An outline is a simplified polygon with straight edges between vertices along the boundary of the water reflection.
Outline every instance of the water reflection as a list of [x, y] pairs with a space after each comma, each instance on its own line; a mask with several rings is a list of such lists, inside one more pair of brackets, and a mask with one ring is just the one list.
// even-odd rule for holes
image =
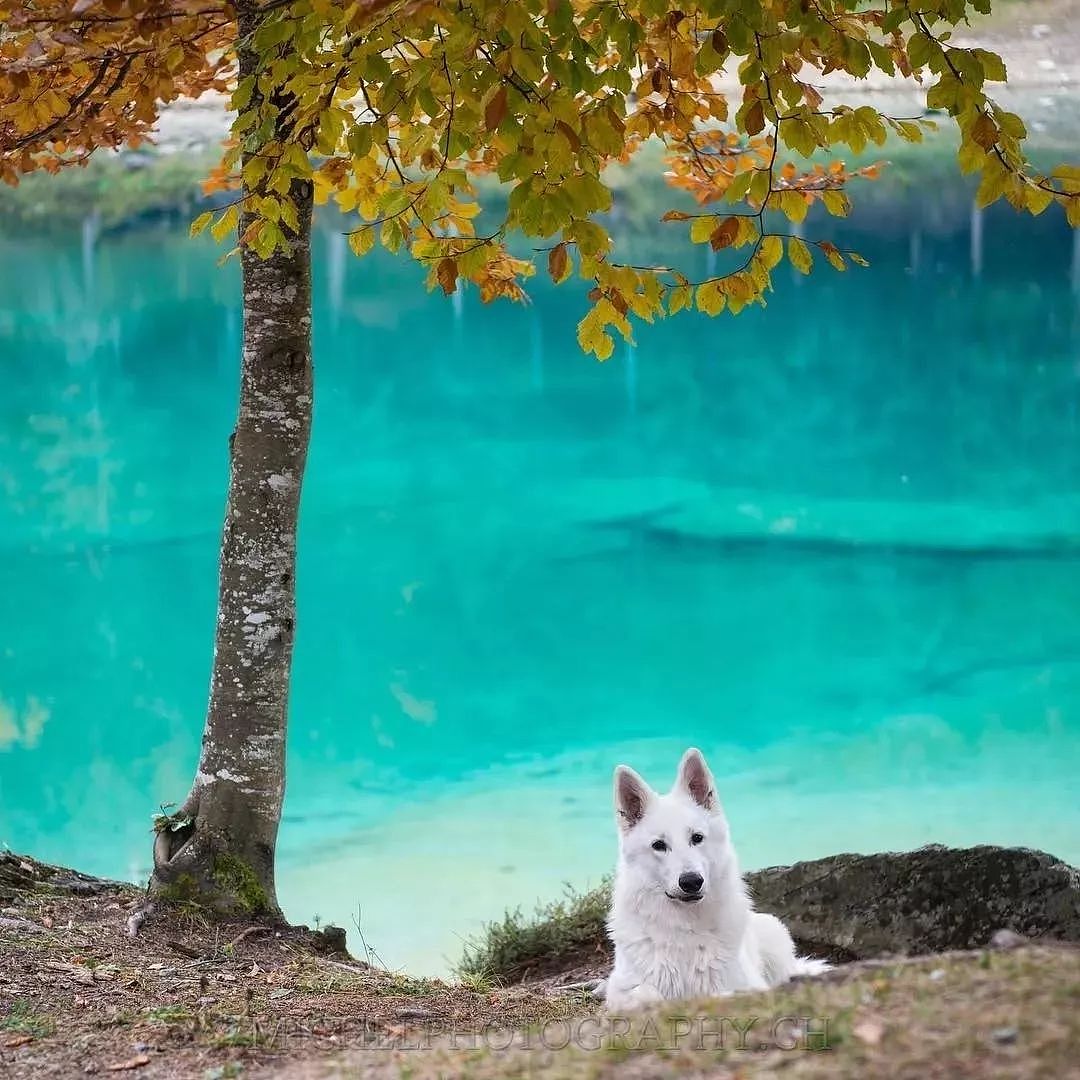
[[[965, 191], [872, 206], [848, 223], [809, 219], [803, 231], [861, 250], [872, 270], [778, 276], [768, 308], [714, 321], [691, 317], [643, 329], [604, 366], [580, 357], [573, 337], [583, 298], [537, 279], [530, 307], [483, 307], [471, 291], [452, 302], [423, 290], [420, 269], [386, 257], [354, 261], [335, 222], [324, 224], [315, 244], [316, 419], [301, 531], [300, 604], [282, 879], [291, 914], [348, 923], [359, 899], [388, 958], [430, 968], [476, 920], [605, 869], [609, 857], [608, 774], [618, 756], [662, 771], [692, 741], [717, 760], [749, 864], [928, 840], [1026, 842], [1079, 859], [1074, 777], [1080, 741], [1080, 457], [1077, 446], [1079, 248], [1059, 219], [1018, 220], [1000, 207], [978, 214]], [[236, 268], [178, 232], [3, 246], [0, 322], [7, 382], [0, 408], [0, 603], [0, 841], [110, 875], [143, 871], [151, 811], [185, 793], [197, 753], [209, 666], [217, 546], [236, 393], [239, 327]], [[641, 259], [670, 260], [660, 235], [634, 236]], [[415, 879], [419, 851], [444, 885], [434, 899]], [[714, 254], [693, 252], [698, 277]], [[415, 929], [401, 930], [401, 895]]]

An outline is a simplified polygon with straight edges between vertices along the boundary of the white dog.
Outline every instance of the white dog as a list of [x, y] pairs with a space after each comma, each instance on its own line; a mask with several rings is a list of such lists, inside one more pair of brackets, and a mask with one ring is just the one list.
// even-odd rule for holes
[[830, 966], [823, 961], [797, 957], [790, 933], [775, 916], [754, 911], [739, 867], [726, 820], [716, 796], [713, 778], [699, 750], [691, 749], [684, 754], [673, 789], [667, 795], [656, 794], [634, 770], [620, 764], [615, 771], [615, 802], [619, 836], [619, 854], [608, 930], [615, 947], [614, 968], [604, 991], [608, 1010], [618, 1012], [666, 1000], [725, 995], [738, 991], [764, 990], [782, 984], [795, 975], [820, 973]]

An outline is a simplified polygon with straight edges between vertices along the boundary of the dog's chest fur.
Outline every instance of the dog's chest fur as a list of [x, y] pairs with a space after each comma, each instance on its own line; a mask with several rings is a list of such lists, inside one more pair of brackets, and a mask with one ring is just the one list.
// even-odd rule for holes
[[665, 1000], [724, 995], [735, 991], [758, 988], [761, 984], [760, 976], [755, 978], [744, 949], [738, 942], [738, 937], [714, 933], [703, 933], [673, 939], [670, 935], [658, 940], [648, 935], [617, 943], [619, 962], [625, 974], [633, 973], [632, 979], [652, 986]]

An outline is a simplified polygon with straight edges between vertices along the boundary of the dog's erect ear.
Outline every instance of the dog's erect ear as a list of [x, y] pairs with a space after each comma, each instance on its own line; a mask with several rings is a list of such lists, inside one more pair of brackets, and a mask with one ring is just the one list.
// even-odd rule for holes
[[653, 794], [649, 786], [634, 770], [627, 766], [619, 765], [615, 769], [614, 780], [615, 807], [618, 824], [623, 830], [629, 830], [641, 820], [645, 813], [648, 804]]
[[714, 779], [700, 751], [695, 748], [690, 748], [684, 753], [679, 766], [676, 785], [689, 795], [692, 800], [700, 806], [709, 811], [716, 809], [718, 802], [716, 795]]

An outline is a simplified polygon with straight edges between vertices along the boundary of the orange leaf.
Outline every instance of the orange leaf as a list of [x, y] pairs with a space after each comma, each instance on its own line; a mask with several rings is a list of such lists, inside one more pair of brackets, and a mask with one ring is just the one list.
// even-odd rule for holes
[[577, 151], [581, 149], [582, 144], [577, 132], [568, 124], [564, 120], [556, 120], [555, 127], [563, 133], [570, 143], [573, 150]]
[[150, 1063], [149, 1055], [141, 1054], [122, 1062], [106, 1066], [106, 1071], [111, 1071], [115, 1072], [124, 1071], [128, 1071], [140, 1068]]
[[746, 133], [751, 136], [759, 134], [764, 129], [765, 123], [762, 101], [756, 100], [746, 114], [744, 124]]
[[508, 107], [508, 94], [504, 84], [496, 92], [487, 105], [485, 111], [485, 126], [487, 131], [492, 132], [496, 130], [506, 115]]
[[734, 216], [729, 216], [720, 222], [708, 239], [712, 250], [717, 251], [727, 247], [734, 243], [739, 234], [739, 219]]
[[445, 294], [449, 295], [455, 292], [458, 273], [457, 263], [455, 259], [447, 257], [440, 260], [436, 272], [438, 282]]
[[550, 250], [548, 258], [548, 268], [550, 277], [556, 284], [561, 283], [569, 274], [569, 260], [565, 243], [560, 243]]
[[989, 114], [983, 112], [979, 116], [972, 127], [970, 139], [985, 150], [990, 150], [996, 142], [999, 134], [998, 128]]

